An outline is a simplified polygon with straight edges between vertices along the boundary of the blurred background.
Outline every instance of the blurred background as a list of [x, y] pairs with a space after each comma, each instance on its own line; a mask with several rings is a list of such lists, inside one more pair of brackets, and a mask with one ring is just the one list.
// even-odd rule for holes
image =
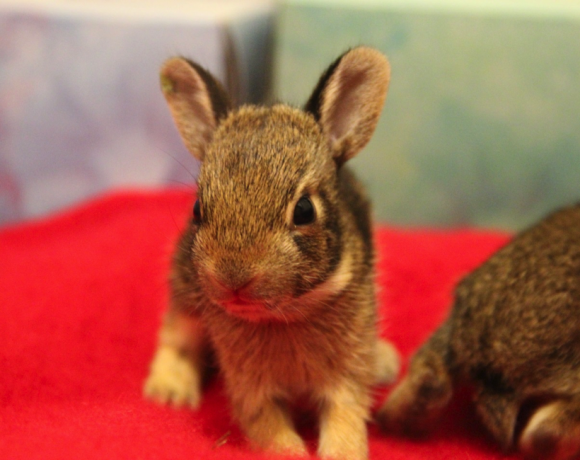
[[158, 87], [158, 68], [165, 58], [178, 53], [199, 62], [220, 79], [238, 103], [264, 103], [279, 99], [298, 106], [304, 104], [322, 71], [347, 48], [362, 44], [373, 46], [387, 54], [392, 64], [392, 79], [385, 109], [373, 141], [352, 163], [372, 194], [377, 220], [396, 225], [443, 227], [474, 226], [514, 230], [524, 227], [556, 207], [580, 200], [580, 0], [153, 0], [0, 0], [0, 226], [42, 217], [101, 194], [121, 189], [193, 186], [198, 166], [182, 145]]

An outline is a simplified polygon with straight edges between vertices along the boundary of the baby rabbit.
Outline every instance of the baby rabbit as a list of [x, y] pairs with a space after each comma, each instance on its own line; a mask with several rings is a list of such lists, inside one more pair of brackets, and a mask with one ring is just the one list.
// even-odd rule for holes
[[387, 59], [377, 51], [360, 46], [339, 57], [323, 75], [303, 111], [282, 104], [269, 107], [246, 106], [234, 111], [219, 82], [196, 64], [181, 58], [170, 58], [161, 69], [162, 89], [185, 145], [201, 163], [194, 213], [178, 244], [171, 272], [171, 302], [160, 332], [160, 342], [144, 389], [147, 396], [167, 403], [198, 405], [208, 349], [215, 353], [237, 421], [254, 446], [272, 452], [307, 455], [306, 446], [294, 428], [289, 406], [297, 398], [309, 398], [320, 410], [319, 456], [326, 458], [355, 460], [368, 458], [367, 430], [372, 384], [393, 380], [398, 370], [398, 355], [392, 346], [378, 338], [374, 279], [372, 230], [367, 196], [345, 164], [367, 144], [377, 123], [388, 89], [390, 69]]
[[454, 306], [448, 319], [419, 350], [412, 360], [408, 374], [394, 390], [379, 413], [379, 418], [387, 429], [409, 432], [421, 432], [432, 422], [448, 403], [456, 386], [467, 383], [473, 386], [475, 407], [483, 422], [497, 441], [506, 449], [517, 446], [525, 456], [532, 458], [567, 459], [577, 454], [580, 448], [580, 204], [556, 212], [518, 236], [460, 283], [456, 289]]

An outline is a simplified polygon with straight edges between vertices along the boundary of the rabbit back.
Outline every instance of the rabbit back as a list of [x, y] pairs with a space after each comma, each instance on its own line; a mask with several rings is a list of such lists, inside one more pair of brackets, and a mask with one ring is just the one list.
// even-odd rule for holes
[[553, 213], [538, 224], [523, 232], [460, 283], [456, 290], [456, 302], [449, 321], [450, 331], [449, 352], [458, 372], [471, 380], [498, 391], [507, 391], [517, 388], [519, 392], [564, 392], [577, 391], [580, 385], [580, 324], [578, 320], [580, 313], [580, 204]]

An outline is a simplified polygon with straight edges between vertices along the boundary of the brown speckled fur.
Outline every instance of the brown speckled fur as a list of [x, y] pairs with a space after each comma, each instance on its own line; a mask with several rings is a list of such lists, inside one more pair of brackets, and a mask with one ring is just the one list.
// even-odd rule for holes
[[[369, 48], [357, 48], [342, 55], [321, 80], [306, 112], [282, 104], [271, 107], [244, 106], [222, 117], [213, 106], [228, 107], [220, 86], [188, 61], [177, 58], [169, 60], [161, 71], [164, 91], [179, 131], [193, 154], [203, 161], [197, 183], [202, 222], [192, 220], [177, 245], [171, 279], [172, 301], [160, 333], [160, 342], [145, 388], [146, 395], [164, 402], [198, 404], [207, 351], [214, 350], [233, 408], [233, 414], [253, 444], [269, 451], [305, 455], [305, 445], [294, 429], [289, 407], [296, 398], [308, 398], [319, 408], [320, 428], [319, 455], [326, 458], [357, 460], [368, 458], [366, 427], [373, 384], [394, 379], [399, 363], [392, 345], [378, 339], [370, 208], [365, 192], [343, 163], [357, 153], [369, 140], [382, 108], [389, 80], [389, 64], [381, 54]], [[304, 195], [310, 196], [317, 216], [312, 224], [296, 226], [291, 220], [296, 202]]]
[[388, 429], [414, 431], [425, 429], [448, 402], [455, 386], [466, 382], [474, 386], [474, 398], [477, 411], [492, 434], [505, 449], [517, 446], [528, 457], [563, 459], [577, 454], [580, 444], [580, 204], [554, 213], [529, 230], [523, 232], [460, 283], [456, 290], [454, 307], [448, 319], [415, 356], [408, 375], [395, 390], [382, 409], [380, 417]]

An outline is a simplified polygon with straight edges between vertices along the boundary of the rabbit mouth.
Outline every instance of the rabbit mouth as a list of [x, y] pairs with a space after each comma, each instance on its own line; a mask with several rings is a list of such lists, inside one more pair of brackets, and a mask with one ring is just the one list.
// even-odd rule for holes
[[249, 301], [238, 298], [234, 300], [222, 303], [223, 307], [227, 313], [242, 319], [245, 319], [251, 321], [258, 321], [270, 319], [274, 316], [271, 311], [266, 305], [262, 303]]
[[267, 302], [252, 301], [236, 298], [237, 299], [221, 303], [224, 310], [229, 314], [238, 318], [253, 322], [260, 321], [266, 321], [283, 322], [288, 323], [302, 318], [304, 315], [295, 315], [281, 306], [274, 305]]

